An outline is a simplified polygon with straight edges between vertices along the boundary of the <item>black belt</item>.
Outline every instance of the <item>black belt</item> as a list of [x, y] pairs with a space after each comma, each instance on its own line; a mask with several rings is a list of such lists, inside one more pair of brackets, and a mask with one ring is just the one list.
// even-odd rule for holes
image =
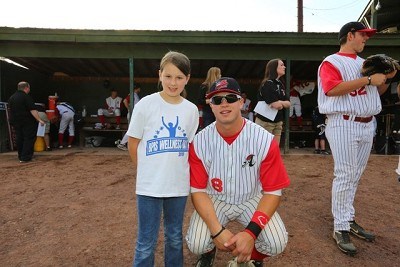
[[[373, 118], [373, 116], [368, 116], [370, 117], [354, 117], [353, 121], [357, 122], [366, 123], [370, 122]], [[350, 116], [348, 115], [343, 115], [343, 119], [345, 120], [349, 120], [350, 118]]]

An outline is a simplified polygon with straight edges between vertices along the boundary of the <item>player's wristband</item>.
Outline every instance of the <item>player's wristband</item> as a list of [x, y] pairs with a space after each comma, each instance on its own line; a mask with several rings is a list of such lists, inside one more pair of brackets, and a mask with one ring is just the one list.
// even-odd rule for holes
[[220, 235], [225, 229], [225, 228], [223, 225], [221, 229], [217, 234], [213, 235], [211, 235], [211, 238], [214, 239]]
[[371, 85], [372, 78], [370, 77], [372, 76], [368, 76], [367, 78], [368, 80], [368, 84], [366, 85]]
[[245, 230], [245, 232], [249, 233], [255, 240], [267, 224], [270, 219], [269, 216], [264, 213], [260, 211], [256, 211], [253, 215], [252, 219], [248, 225]]

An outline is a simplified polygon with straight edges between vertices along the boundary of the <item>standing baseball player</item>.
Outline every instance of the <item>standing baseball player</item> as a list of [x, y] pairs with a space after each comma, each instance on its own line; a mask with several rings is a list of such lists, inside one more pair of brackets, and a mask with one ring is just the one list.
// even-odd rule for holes
[[58, 136], [59, 145], [59, 149], [63, 148], [64, 133], [68, 126], [69, 132], [68, 143], [67, 147], [71, 149], [74, 138], [75, 133], [74, 120], [75, 111], [73, 107], [68, 103], [64, 102], [58, 102], [56, 107], [60, 115], [60, 124]]
[[353, 255], [358, 251], [350, 239], [350, 233], [367, 241], [372, 241], [376, 238], [373, 233], [368, 232], [355, 222], [355, 210], [353, 204], [359, 180], [366, 166], [372, 146], [374, 130], [373, 117], [381, 111], [381, 102], [379, 96], [387, 90], [386, 79], [394, 76], [395, 72], [389, 75], [376, 74], [363, 78], [360, 73], [363, 61], [357, 54], [363, 51], [366, 42], [377, 30], [369, 29], [359, 22], [351, 22], [344, 25], [339, 32], [340, 51], [325, 58], [318, 69], [318, 104], [321, 113], [327, 115], [328, 122], [325, 132], [330, 145], [334, 160], [334, 178], [332, 188], [332, 211], [334, 219], [334, 228], [333, 237], [339, 249], [349, 255]]
[[121, 115], [121, 107], [123, 99], [122, 98], [118, 96], [118, 93], [116, 89], [111, 89], [111, 96], [107, 98], [106, 99], [105, 104], [105, 108], [99, 108], [98, 111], [98, 115], [101, 125], [102, 128], [106, 128], [105, 121], [105, 116], [108, 117], [116, 117], [116, 129], [120, 129]]
[[[276, 210], [279, 206], [282, 189], [289, 186], [290, 182], [281, 158], [279, 148], [274, 136], [260, 126], [241, 117], [241, 108], [243, 104], [238, 83], [232, 78], [224, 77], [213, 83], [207, 96], [210, 100], [210, 105], [216, 118], [216, 123], [211, 124], [196, 135], [189, 149], [190, 179], [192, 200], [195, 210], [191, 218], [186, 240], [190, 251], [201, 256], [197, 262], [197, 266], [212, 266], [215, 257], [216, 249], [229, 252], [236, 257], [228, 264], [235, 267], [239, 262], [249, 266], [262, 266], [264, 257], [277, 255], [283, 251], [287, 244], [288, 236], [284, 224]], [[243, 224], [244, 230], [236, 234], [226, 228], [229, 221], [236, 221]]]

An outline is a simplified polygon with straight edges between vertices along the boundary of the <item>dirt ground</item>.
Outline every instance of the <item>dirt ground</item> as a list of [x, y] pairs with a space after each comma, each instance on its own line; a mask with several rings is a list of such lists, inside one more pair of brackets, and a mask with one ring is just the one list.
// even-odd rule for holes
[[[20, 164], [13, 153], [0, 153], [0, 266], [131, 266], [136, 236], [135, 179], [130, 173], [131, 165], [127, 152], [111, 148], [98, 148], [96, 149], [77, 149], [37, 153], [34, 161], [30, 163]], [[292, 184], [285, 192], [279, 212], [285, 223], [289, 234], [289, 243], [284, 253], [267, 261], [265, 266], [400, 266], [400, 184], [394, 171], [398, 162], [398, 156], [371, 155], [368, 166], [360, 184], [355, 201], [358, 222], [366, 228], [374, 231], [377, 236], [375, 243], [369, 243], [352, 238], [360, 252], [354, 257], [346, 256], [338, 250], [331, 236], [332, 228], [332, 218], [330, 210], [330, 195], [333, 166], [332, 156], [312, 155], [310, 151], [305, 154], [291, 154], [283, 156]], [[222, 252], [217, 255], [215, 266], [224, 266], [231, 256]], [[193, 266], [197, 256], [190, 254], [185, 244], [185, 266]], [[156, 266], [163, 266], [162, 235], [157, 250]], [[184, 230], [186, 232], [190, 215], [193, 209], [188, 199]], [[241, 230], [234, 223], [232, 229]]]

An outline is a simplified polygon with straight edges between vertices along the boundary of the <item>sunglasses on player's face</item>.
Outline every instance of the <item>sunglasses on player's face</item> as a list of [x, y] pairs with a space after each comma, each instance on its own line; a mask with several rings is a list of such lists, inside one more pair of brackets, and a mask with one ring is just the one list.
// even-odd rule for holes
[[225, 99], [227, 103], [234, 103], [238, 101], [241, 97], [239, 95], [233, 94], [227, 94], [229, 95], [219, 96], [215, 96], [211, 98], [211, 103], [215, 105], [220, 105], [222, 103], [223, 99]]

